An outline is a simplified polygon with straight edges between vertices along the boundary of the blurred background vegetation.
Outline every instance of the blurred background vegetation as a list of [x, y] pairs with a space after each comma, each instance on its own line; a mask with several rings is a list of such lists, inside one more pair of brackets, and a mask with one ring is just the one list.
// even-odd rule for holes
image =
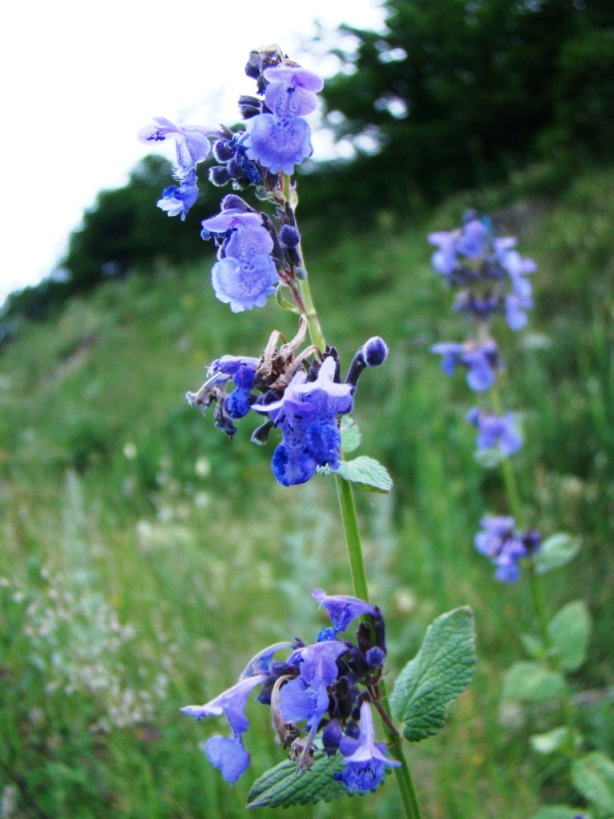
[[[596, 624], [590, 661], [573, 680], [591, 747], [614, 753], [612, 572], [614, 425], [612, 338], [614, 259], [614, 9], [610, 1], [388, 0], [387, 34], [348, 30], [343, 69], [323, 92], [329, 123], [357, 148], [353, 161], [312, 164], [299, 179], [301, 225], [314, 293], [327, 338], [339, 348], [345, 365], [367, 336], [383, 333], [392, 351], [385, 368], [362, 376], [355, 414], [364, 434], [361, 451], [385, 462], [397, 483], [392, 497], [359, 496], [372, 598], [382, 605], [390, 624], [391, 677], [416, 650], [430, 619], [466, 602], [475, 609], [480, 663], [474, 684], [452, 710], [447, 730], [409, 751], [427, 817], [528, 817], [538, 803], [570, 799], [562, 767], [528, 749], [527, 735], [550, 725], [552, 715], [537, 708], [512, 712], [500, 702], [501, 673], [521, 654], [520, 634], [532, 631], [533, 614], [527, 588], [495, 584], [491, 567], [471, 547], [480, 516], [503, 510], [500, 478], [473, 461], [475, 434], [463, 417], [473, 400], [461, 376], [446, 380], [429, 348], [437, 340], [461, 340], [465, 331], [430, 263], [429, 230], [453, 228], [469, 206], [491, 213], [499, 230], [520, 236], [521, 252], [536, 259], [535, 307], [528, 330], [517, 337], [501, 328], [506, 404], [522, 413], [526, 444], [515, 460], [530, 521], [546, 535], [563, 529], [583, 535], [583, 550], [571, 569], [546, 576], [551, 607], [585, 596]], [[323, 478], [289, 490], [275, 485], [268, 466], [272, 450], [251, 446], [247, 418], [232, 442], [183, 402], [183, 393], [200, 385], [204, 366], [223, 353], [258, 355], [274, 327], [291, 338], [296, 321], [273, 306], [234, 317], [210, 292], [211, 249], [198, 238], [200, 219], [217, 211], [220, 191], [202, 185], [202, 200], [184, 225], [154, 207], [171, 171], [167, 161], [147, 156], [121, 190], [102, 192], [71, 239], [60, 271], [44, 282], [10, 297], [3, 310], [0, 352], [0, 816], [5, 817], [232, 817], [241, 815], [250, 780], [284, 756], [272, 740], [267, 711], [252, 702], [247, 742], [254, 764], [232, 790], [197, 750], [198, 743], [225, 727], [213, 720], [197, 725], [177, 714], [181, 704], [204, 702], [234, 681], [255, 647], [298, 635], [310, 641], [324, 621], [309, 597], [312, 587], [347, 593], [348, 575], [332, 483]], [[295, 810], [295, 816], [388, 817], [398, 811], [396, 788], [387, 785], [376, 795]]]

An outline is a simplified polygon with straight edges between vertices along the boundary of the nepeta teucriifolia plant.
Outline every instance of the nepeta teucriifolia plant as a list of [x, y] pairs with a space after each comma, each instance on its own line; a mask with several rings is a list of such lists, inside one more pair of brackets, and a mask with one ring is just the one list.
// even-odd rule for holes
[[[204, 412], [213, 405], [214, 424], [232, 438], [237, 432], [236, 422], [253, 412], [262, 421], [252, 435], [253, 442], [265, 446], [270, 436], [278, 439], [270, 459], [273, 475], [284, 487], [302, 484], [317, 476], [335, 476], [355, 596], [312, 593], [330, 616], [332, 627], [322, 630], [312, 645], [296, 639], [266, 648], [250, 660], [238, 682], [206, 704], [180, 709], [196, 719], [225, 715], [232, 734], [212, 737], [203, 746], [208, 759], [232, 785], [246, 770], [251, 759], [242, 741], [249, 724], [245, 709], [250, 693], [258, 688], [257, 700], [271, 709], [273, 727], [281, 745], [289, 750], [289, 758], [264, 774], [251, 787], [248, 806], [286, 806], [375, 790], [388, 769], [394, 769], [406, 817], [419, 818], [420, 812], [396, 721], [407, 740], [418, 741], [436, 733], [444, 725], [446, 708], [469, 684], [475, 660], [472, 613], [465, 607], [443, 615], [430, 626], [417, 656], [403, 668], [389, 695], [385, 683], [386, 644], [383, 611], [370, 604], [351, 484], [374, 491], [389, 492], [393, 484], [385, 468], [369, 457], [345, 458], [360, 442], [355, 423], [350, 420], [362, 371], [384, 364], [389, 350], [379, 336], [366, 340], [345, 369], [336, 347], [326, 342], [311, 296], [296, 217], [297, 196], [293, 172], [312, 152], [310, 127], [305, 117], [315, 110], [323, 79], [287, 58], [278, 46], [251, 52], [245, 73], [255, 82], [254, 94], [238, 99], [245, 125], [236, 129], [177, 126], [160, 117], [138, 133], [148, 146], [173, 139], [177, 153], [176, 185], [165, 189], [157, 205], [169, 215], [185, 219], [198, 196], [196, 165], [213, 157], [208, 179], [216, 186], [231, 185], [234, 191], [222, 197], [220, 212], [202, 221], [201, 238], [214, 243], [218, 254], [210, 276], [216, 297], [236, 313], [264, 306], [270, 297], [299, 317], [294, 337], [288, 342], [274, 329], [263, 350], [251, 356], [223, 354], [208, 366], [206, 382], [195, 392], [187, 392], [188, 403]], [[447, 352], [472, 372], [481, 384], [496, 365], [496, 353], [487, 349]], [[512, 435], [492, 429], [487, 434], [509, 449]], [[379, 714], [386, 743], [376, 741], [373, 711]], [[359, 617], [355, 642], [339, 637]], [[254, 188], [258, 209], [236, 193]]]
[[456, 290], [454, 309], [473, 317], [475, 330], [471, 338], [460, 343], [438, 343], [431, 350], [442, 356], [442, 369], [451, 376], [458, 365], [466, 370], [467, 385], [480, 396], [483, 404], [468, 410], [466, 418], [476, 429], [477, 461], [487, 468], [501, 467], [507, 508], [482, 518], [473, 545], [494, 564], [496, 580], [511, 584], [521, 579], [521, 566], [526, 568], [534, 602], [539, 636], [523, 635], [523, 644], [531, 660], [515, 663], [504, 676], [503, 699], [521, 706], [552, 701], [558, 703], [561, 723], [546, 733], [532, 736], [531, 745], [538, 754], [558, 753], [569, 761], [572, 783], [596, 813], [578, 812], [578, 808], [566, 805], [543, 807], [533, 819], [588, 819], [593, 816], [612, 816], [611, 791], [599, 785], [614, 778], [614, 763], [599, 751], [587, 752], [580, 733], [574, 701], [566, 674], [576, 671], [586, 660], [591, 628], [588, 610], [584, 600], [571, 601], [550, 619], [541, 579], [542, 574], [566, 564], [578, 553], [579, 540], [564, 533], [557, 533], [543, 541], [539, 533], [525, 524], [526, 515], [511, 459], [523, 446], [515, 412], [504, 412], [498, 381], [504, 365], [494, 334], [496, 316], [503, 317], [512, 331], [520, 331], [527, 325], [527, 311], [533, 306], [530, 276], [537, 270], [534, 262], [518, 254], [515, 237], [496, 237], [491, 220], [469, 210], [458, 230], [432, 233], [428, 241], [437, 247], [431, 262], [448, 286]]

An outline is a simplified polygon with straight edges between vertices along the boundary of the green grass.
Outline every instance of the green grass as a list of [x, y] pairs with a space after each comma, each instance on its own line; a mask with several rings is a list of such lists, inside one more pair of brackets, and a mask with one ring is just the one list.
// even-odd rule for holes
[[[204, 366], [223, 353], [257, 355], [275, 327], [291, 338], [295, 318], [269, 307], [234, 317], [212, 297], [206, 258], [200, 267], [165, 270], [106, 286], [8, 344], [0, 356], [0, 791], [17, 802], [15, 816], [92, 817], [233, 817], [242, 815], [249, 783], [284, 756], [273, 740], [268, 710], [252, 702], [246, 743], [254, 759], [248, 773], [232, 790], [208, 764], [197, 745], [225, 726], [212, 719], [196, 725], [178, 713], [180, 705], [203, 702], [233, 682], [257, 647], [298, 635], [310, 641], [324, 622], [309, 593], [320, 585], [331, 593], [351, 590], [332, 481], [321, 478], [289, 490], [275, 485], [268, 466], [272, 449], [250, 445], [251, 420], [246, 418], [232, 442], [184, 402], [183, 394], [200, 386]], [[474, 435], [463, 416], [473, 401], [462, 377], [446, 380], [428, 348], [437, 341], [463, 338], [462, 320], [450, 312], [450, 296], [430, 268], [426, 232], [456, 225], [470, 198], [459, 196], [419, 222], [392, 228], [387, 218], [370, 234], [340, 236], [336, 245], [319, 248], [316, 235], [305, 229], [311, 284], [327, 339], [338, 347], [345, 365], [368, 336], [382, 333], [392, 349], [387, 366], [362, 376], [355, 415], [363, 432], [362, 452], [385, 462], [397, 483], [393, 497], [357, 497], [372, 597], [388, 615], [391, 677], [415, 653], [428, 623], [442, 611], [470, 603], [477, 617], [479, 665], [474, 683], [451, 710], [448, 727], [437, 737], [407, 749], [425, 818], [502, 817], [526, 819], [539, 801], [567, 800], [565, 770], [528, 750], [528, 733], [549, 727], [553, 715], [536, 710], [519, 714], [500, 711], [501, 673], [521, 655], [520, 634], [536, 630], [528, 587], [496, 585], [491, 567], [470, 545], [481, 514], [505, 511], [500, 479], [473, 461]], [[612, 365], [614, 169], [586, 172], [564, 191], [519, 185], [477, 193], [476, 205], [489, 208], [521, 236], [521, 252], [537, 259], [536, 309], [521, 340], [501, 330], [507, 370], [503, 387], [506, 405], [524, 412], [526, 446], [514, 460], [529, 520], [547, 534], [563, 529], [583, 534], [583, 551], [570, 568], [545, 578], [550, 610], [577, 597], [587, 598], [596, 627], [589, 661], [573, 679], [574, 690], [603, 690], [612, 683], [614, 656], [611, 553], [614, 492], [614, 383]], [[292, 810], [292, 817], [388, 817], [400, 811], [392, 777], [377, 794]], [[612, 751], [614, 714], [606, 701], [598, 701], [581, 715], [593, 746]]]

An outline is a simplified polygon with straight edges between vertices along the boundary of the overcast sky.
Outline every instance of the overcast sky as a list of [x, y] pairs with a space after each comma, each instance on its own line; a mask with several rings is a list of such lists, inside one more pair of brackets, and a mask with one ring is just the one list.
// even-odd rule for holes
[[331, 32], [343, 21], [360, 28], [381, 28], [384, 15], [377, 0], [269, 0], [263, 2], [209, 0], [107, 0], [98, 3], [81, 0], [7, 0], [0, 15], [0, 67], [3, 84], [2, 139], [2, 263], [0, 267], [0, 304], [8, 292], [36, 282], [50, 273], [63, 253], [69, 232], [79, 225], [84, 209], [92, 205], [99, 190], [124, 185], [129, 170], [147, 150], [134, 139], [137, 130], [154, 116], [165, 116], [179, 123], [211, 125], [236, 122], [236, 97], [253, 89], [242, 71], [250, 49], [275, 41], [302, 64], [321, 73], [334, 71], [335, 62], [306, 55], [301, 46], [315, 31], [316, 18]]

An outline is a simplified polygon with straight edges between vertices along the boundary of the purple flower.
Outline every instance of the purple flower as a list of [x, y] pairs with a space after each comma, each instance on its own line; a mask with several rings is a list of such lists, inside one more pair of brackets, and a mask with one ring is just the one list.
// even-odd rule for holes
[[465, 224], [456, 246], [457, 253], [467, 258], [471, 259], [481, 257], [485, 254], [489, 232], [488, 228], [479, 218], [471, 218]]
[[495, 575], [496, 579], [508, 583], [516, 582], [521, 574], [518, 565], [519, 559], [536, 552], [539, 548], [541, 541], [538, 532], [532, 531], [521, 534], [514, 530], [514, 518], [503, 516], [484, 517], [480, 523], [482, 530], [475, 537], [474, 544], [477, 550], [490, 558], [493, 564], [497, 567]]
[[360, 711], [360, 735], [357, 740], [347, 736], [342, 737], [339, 744], [339, 748], [344, 757], [345, 768], [341, 776], [341, 780], [350, 794], [359, 793], [375, 790], [381, 782], [387, 765], [398, 767], [401, 763], [386, 756], [386, 747], [384, 743], [376, 743], [370, 704], [363, 700]]
[[477, 444], [478, 449], [483, 450], [498, 447], [503, 455], [512, 455], [522, 447], [522, 439], [516, 430], [514, 413], [508, 413], [500, 417], [489, 411], [473, 407], [467, 414], [466, 419], [478, 429]]
[[286, 721], [292, 723], [305, 720], [308, 728], [316, 730], [329, 707], [329, 699], [328, 686], [333, 684], [338, 675], [337, 660], [343, 653], [347, 652], [347, 647], [344, 642], [333, 640], [313, 644], [297, 650], [288, 660], [288, 665], [295, 664], [299, 666], [300, 676], [287, 683], [280, 691], [280, 709]]
[[505, 314], [508, 325], [513, 331], [518, 331], [524, 328], [528, 322], [528, 318], [525, 311], [533, 307], [533, 300], [529, 297], [525, 297], [512, 293], [505, 296]]
[[196, 175], [194, 171], [190, 171], [183, 179], [180, 179], [180, 186], [171, 186], [163, 190], [161, 199], [158, 200], [157, 205], [170, 216], [175, 216], [180, 215], [181, 220], [184, 221], [189, 211], [196, 201], [198, 197], [198, 188], [196, 184]]
[[454, 271], [456, 264], [457, 243], [460, 235], [460, 231], [440, 231], [429, 234], [428, 240], [431, 244], [439, 246], [439, 250], [434, 253], [432, 257], [432, 263], [436, 270], [445, 276], [450, 276]]
[[286, 389], [281, 399], [267, 405], [255, 403], [252, 408], [261, 413], [269, 415], [274, 424], [282, 429], [283, 438], [274, 453], [271, 465], [275, 477], [282, 485], [289, 486], [306, 482], [314, 475], [318, 467], [327, 465], [334, 469], [338, 468], [341, 442], [336, 419], [337, 415], [350, 412], [353, 406], [352, 385], [335, 383], [336, 360], [330, 355], [322, 363], [316, 381], [306, 382], [307, 376], [303, 370], [298, 371]]
[[145, 144], [162, 142], [173, 138], [176, 142], [176, 146], [178, 169], [176, 174], [179, 184], [165, 189], [157, 205], [170, 216], [180, 215], [183, 220], [198, 198], [198, 190], [196, 180], [196, 165], [206, 159], [211, 148], [209, 137], [219, 137], [223, 134], [219, 130], [197, 126], [177, 126], [163, 117], [156, 117], [151, 124], [140, 129], [136, 137]]
[[318, 603], [326, 609], [331, 621], [335, 635], [340, 632], [344, 632], [352, 621], [357, 618], [366, 614], [381, 620], [381, 614], [378, 608], [372, 606], [368, 603], [358, 598], [344, 595], [328, 595], [321, 589], [317, 589], [312, 592], [312, 595]]
[[222, 772], [222, 777], [232, 785], [246, 772], [250, 762], [250, 753], [244, 748], [241, 735], [236, 733], [231, 737], [224, 737], [220, 735], [216, 735], [208, 739], [202, 747], [209, 761], [214, 767]]
[[[263, 225], [261, 216], [254, 212], [243, 210], [237, 207], [230, 207], [217, 215], [203, 221], [203, 235], [206, 239], [212, 234], [222, 238], [222, 243], [219, 253], [219, 260], [212, 269], [212, 282], [217, 299], [225, 303], [229, 303], [232, 312], [240, 312], [265, 305], [269, 296], [273, 295], [279, 280], [275, 263], [271, 255], [274, 245], [272, 237]], [[231, 202], [239, 198], [234, 196]]]
[[467, 371], [467, 382], [474, 391], [484, 391], [490, 388], [494, 382], [496, 369], [499, 363], [497, 344], [492, 340], [480, 342], [470, 340], [464, 343], [440, 343], [433, 346], [430, 351], [443, 356], [441, 366], [446, 375], [452, 375], [457, 365], [463, 366]]
[[204, 161], [207, 157], [211, 147], [208, 137], [215, 136], [221, 136], [219, 129], [214, 129], [198, 126], [177, 126], [165, 118], [161, 117], [154, 117], [153, 123], [140, 129], [137, 135], [138, 140], [146, 144], [162, 142], [168, 139], [175, 139], [178, 165], [182, 171], [186, 172], [194, 168], [197, 163]]
[[249, 726], [249, 722], [244, 713], [249, 694], [254, 687], [265, 682], [267, 678], [267, 674], [258, 674], [242, 679], [236, 684], [202, 706], [196, 706], [192, 705], [181, 708], [180, 711], [198, 720], [210, 716], [220, 716], [224, 713], [231, 728], [238, 733], [244, 733]]
[[271, 113], [258, 114], [247, 121], [247, 136], [244, 143], [247, 158], [258, 162], [274, 174], [281, 172], [291, 175], [295, 166], [312, 154], [310, 126], [301, 118], [315, 110], [317, 103], [315, 93], [323, 88], [323, 81], [316, 75], [298, 66], [278, 65], [264, 70], [263, 74], [268, 83], [265, 95], [265, 104]]

